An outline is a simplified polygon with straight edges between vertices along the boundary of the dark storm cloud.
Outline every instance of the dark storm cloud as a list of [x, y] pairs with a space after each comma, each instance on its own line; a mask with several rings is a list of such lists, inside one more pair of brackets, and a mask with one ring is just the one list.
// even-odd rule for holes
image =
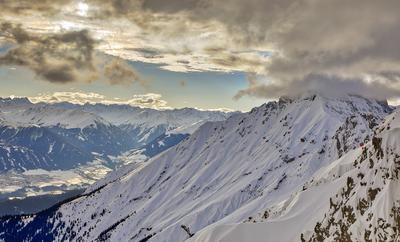
[[169, 1], [155, 0], [143, 0], [141, 5], [142, 9], [158, 13], [162, 13], [177, 14], [181, 13], [186, 15], [188, 19], [197, 22], [202, 22], [217, 21], [223, 24], [229, 32], [231, 38], [234, 38], [237, 44], [247, 45], [257, 43], [262, 43], [267, 40], [267, 30], [272, 30], [284, 20], [289, 15], [291, 10], [298, 5], [300, 1], [296, 0], [227, 0], [223, 1], [215, 0], [173, 0]]
[[[358, 94], [373, 93], [382, 98], [398, 96], [400, 89], [400, 49], [398, 45], [400, 41], [400, 16], [397, 12], [400, 8], [400, 1], [396, 0], [323, 0], [224, 0], [86, 0], [87, 4], [96, 6], [89, 17], [106, 20], [124, 18], [138, 25], [147, 41], [176, 39], [178, 45], [182, 45], [180, 50], [164, 48], [165, 53], [174, 53], [190, 56], [200, 48], [188, 48], [179, 41], [192, 34], [195, 41], [201, 41], [201, 32], [211, 30], [213, 38], [204, 38], [207, 42], [199, 55], [214, 66], [209, 69], [238, 70], [253, 72], [251, 66], [256, 66], [256, 73], [265, 77], [249, 81], [248, 88], [239, 92], [237, 98], [246, 95], [262, 97], [274, 97], [278, 95], [294, 95], [305, 90], [337, 90], [337, 92], [353, 92]], [[0, 0], [4, 11], [35, 11], [44, 15], [56, 12], [71, 1], [64, 0], [50, 1], [16, 1]], [[251, 50], [271, 51], [268, 60], [258, 58], [254, 55], [244, 55], [241, 51], [246, 49]], [[156, 49], [147, 52], [143, 48], [142, 56], [153, 58], [164, 52]], [[15, 39], [26, 39], [25, 33], [15, 33]], [[59, 80], [69, 80], [69, 75], [60, 75]], [[17, 56], [15, 62], [23, 61]], [[54, 76], [50, 73], [46, 76]]]
[[0, 12], [4, 14], [5, 13], [22, 14], [38, 12], [44, 14], [49, 15], [54, 14], [60, 11], [60, 7], [71, 2], [71, 0], [42, 0], [38, 1], [26, 0], [0, 0], [0, 5], [1, 7]]
[[159, 58], [163, 57], [162, 53], [159, 52], [159, 51], [152, 49], [138, 48], [135, 48], [131, 49], [126, 49], [128, 50], [132, 50], [137, 52], [141, 54], [143, 57], [151, 59], [152, 58]]
[[94, 49], [95, 41], [90, 37], [88, 32], [84, 30], [57, 34], [42, 34], [38, 35], [29, 33], [20, 26], [5, 22], [0, 25], [1, 36], [12, 43], [13, 47], [7, 51], [4, 55], [0, 56], [0, 65], [13, 65], [24, 66], [34, 71], [38, 77], [54, 83], [66, 83], [76, 81], [83, 78], [87, 81], [91, 81], [95, 71], [93, 64], [92, 54]]
[[[400, 92], [400, 49], [398, 45], [400, 41], [400, 16], [397, 12], [400, 8], [400, 1], [394, 0], [377, 1], [373, 0], [327, 0], [323, 1], [311, 0], [251, 0], [245, 1], [237, 0], [219, 1], [215, 0], [193, 1], [178, 1], [144, 0], [142, 6], [146, 10], [157, 12], [172, 13], [184, 13], [191, 20], [201, 22], [215, 20], [221, 23], [226, 27], [230, 34], [229, 38], [235, 39], [237, 45], [259, 46], [265, 44], [270, 44], [275, 51], [271, 57], [269, 63], [265, 63], [267, 77], [269, 81], [265, 82], [259, 80], [250, 82], [249, 88], [238, 93], [237, 97], [245, 95], [253, 95], [261, 97], [271, 97], [278, 95], [293, 95], [306, 89], [331, 90], [361, 94], [375, 93], [380, 98], [398, 96]], [[236, 66], [241, 59], [237, 56], [226, 55], [221, 55], [211, 59], [219, 65]], [[256, 60], [245, 60], [250, 64], [257, 64]], [[335, 82], [338, 88], [333, 88]]]
[[[284, 96], [295, 97], [304, 93], [310, 92], [315, 92], [320, 93], [326, 96], [333, 96], [337, 97], [346, 94], [353, 94], [376, 99], [383, 100], [389, 97], [393, 97], [400, 96], [400, 92], [399, 88], [384, 82], [374, 82], [368, 83], [360, 79], [341, 79], [335, 76], [329, 76], [311, 75], [306, 77], [306, 78], [284, 82], [271, 83], [267, 84], [259, 83], [255, 75], [250, 74], [248, 77], [249, 87], [246, 89], [239, 91], [234, 97], [234, 99], [239, 99], [245, 96], [252, 96], [262, 98], [268, 97], [271, 98], [278, 98]], [[396, 85], [399, 83], [391, 83]]]
[[114, 85], [117, 84], [130, 84], [136, 82], [144, 86], [146, 85], [146, 81], [144, 81], [134, 69], [127, 64], [124, 60], [114, 59], [105, 66], [104, 70], [104, 74], [110, 84]]
[[378, 1], [360, 0], [346, 1], [337, 0], [333, 1], [304, 1], [304, 4], [292, 9], [292, 16], [288, 16], [287, 22], [287, 29], [283, 26], [281, 31], [270, 33], [271, 38], [275, 43], [275, 48], [281, 52], [277, 55], [272, 56], [267, 68], [269, 83], [251, 83], [248, 89], [241, 91], [237, 96], [250, 95], [269, 97], [276, 96], [276, 92], [282, 95], [295, 95], [306, 90], [317, 90], [321, 92], [346, 92], [382, 98], [399, 96], [400, 92], [400, 50], [397, 46], [400, 41], [400, 17], [397, 12], [400, 7], [400, 1]]
[[[38, 78], [54, 83], [66, 83], [80, 81], [90, 82], [99, 78], [102, 73], [97, 66], [104, 62], [104, 58], [95, 55], [95, 49], [96, 41], [92, 39], [87, 30], [75, 31], [53, 34], [33, 34], [26, 31], [21, 26], [5, 22], [0, 25], [0, 36], [12, 43], [12, 47], [2, 55], [0, 55], [0, 65], [14, 65], [26, 67], [34, 71]], [[111, 84], [130, 84], [136, 81], [143, 85], [145, 82], [133, 69], [126, 64], [124, 60], [113, 60], [106, 64], [103, 71], [107, 81]]]
[[241, 56], [237, 54], [227, 53], [221, 53], [218, 55], [216, 55], [217, 57], [211, 59], [212, 62], [217, 64], [221, 66], [231, 67], [231, 68], [243, 66], [251, 66], [255, 67], [265, 64], [260, 61], [256, 59], [252, 58], [241, 57]]
[[181, 80], [180, 79], [179, 84], [181, 87], [186, 87], [187, 85], [187, 81], [185, 80]]

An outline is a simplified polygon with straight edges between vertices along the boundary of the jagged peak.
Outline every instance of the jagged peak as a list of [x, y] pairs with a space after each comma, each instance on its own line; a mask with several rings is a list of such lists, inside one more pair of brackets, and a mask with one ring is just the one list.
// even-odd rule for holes
[[278, 110], [283, 111], [287, 108], [291, 107], [295, 105], [299, 108], [304, 107], [308, 107], [311, 109], [320, 109], [324, 112], [333, 115], [331, 114], [342, 116], [352, 116], [352, 113], [367, 114], [372, 113], [382, 117], [382, 118], [394, 110], [386, 101], [381, 101], [374, 99], [368, 98], [358, 95], [343, 94], [342, 96], [331, 96], [322, 94], [318, 92], [312, 92], [310, 91], [296, 97], [283, 96], [277, 100], [273, 100], [253, 109], [249, 112], [250, 114], [263, 113], [267, 110]]
[[399, 129], [400, 127], [400, 109], [395, 109], [391, 114], [386, 117], [383, 123], [383, 124], [376, 128], [375, 133], [380, 134], [387, 132], [391, 131], [389, 130]]
[[0, 103], [5, 103], [22, 104], [32, 104], [32, 103], [28, 98], [24, 97], [16, 97], [13, 96], [9, 97], [0, 97]]
[[357, 94], [345, 93], [347, 92], [331, 94], [327, 92], [321, 91], [317, 91], [313, 90], [315, 91], [308, 91], [298, 95], [289, 97], [291, 96], [281, 97], [288, 100], [297, 101], [305, 100], [308, 101], [322, 100], [329, 101], [360, 101], [362, 100], [368, 102], [380, 103], [380, 104], [385, 106], [389, 106], [387, 100], [383, 99], [380, 99], [364, 96]]

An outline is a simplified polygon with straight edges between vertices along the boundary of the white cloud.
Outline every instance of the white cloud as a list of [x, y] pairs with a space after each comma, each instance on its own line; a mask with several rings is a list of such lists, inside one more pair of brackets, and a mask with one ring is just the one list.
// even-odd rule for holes
[[228, 108], [212, 108], [208, 109], [198, 108], [194, 108], [201, 111], [219, 112], [229, 113], [232, 112], [238, 112], [240, 111]]
[[166, 101], [162, 99], [162, 95], [154, 93], [151, 93], [134, 95], [130, 98], [125, 99], [117, 98], [109, 98], [101, 94], [96, 93], [92, 92], [86, 92], [79, 91], [75, 92], [65, 92], [43, 93], [32, 97], [28, 97], [31, 102], [36, 103], [41, 102], [50, 103], [71, 102], [69, 103], [84, 105], [82, 104], [88, 103], [92, 104], [99, 103], [109, 105], [113, 104], [137, 106], [137, 107], [159, 109], [170, 109]]
[[[138, 1], [102, 0], [86, 0], [87, 10], [84, 14], [75, 14], [78, 1], [65, 0], [61, 1], [23, 1], [5, 1], [3, 20], [22, 23], [24, 27], [36, 32], [57, 32], [63, 29], [88, 29], [99, 42], [97, 50], [112, 55], [131, 60], [160, 64], [163, 69], [180, 72], [209, 71], [219, 71], [223, 72], [242, 71], [255, 74], [262, 77], [254, 81], [250, 79], [248, 88], [240, 91], [236, 97], [250, 95], [265, 98], [271, 98], [281, 95], [295, 94], [314, 88], [327, 90], [334, 86], [338, 92], [372, 93], [377, 98], [398, 98], [400, 94], [400, 52], [398, 46], [400, 39], [400, 16], [398, 12], [400, 1], [396, 0], [377, 1], [373, 0], [246, 0], [208, 0], [204, 1], [194, 0], [142, 0]], [[37, 14], [21, 14], [21, 9], [35, 10]], [[40, 13], [41, 9], [47, 9], [46, 14]]]
[[[101, 103], [99, 104], [112, 105], [114, 104], [119, 105], [128, 105], [136, 107], [157, 109], [160, 110], [172, 109], [172, 107], [168, 106], [168, 102], [162, 98], [162, 95], [154, 93], [138, 94], [134, 95], [130, 98], [122, 99], [124, 98], [110, 98], [98, 93], [93, 92], [73, 91], [64, 91], [66, 92], [41, 93], [36, 96], [32, 96], [27, 98], [33, 103], [38, 103], [42, 102], [47, 103], [54, 103], [69, 102], [69, 103], [82, 105], [86, 103], [92, 104]], [[198, 108], [194, 108], [201, 111], [230, 112], [234, 112], [237, 111], [232, 109], [226, 108], [218, 108], [208, 109]], [[14, 99], [14, 96], [10, 97]]]
[[[21, 24], [27, 30], [37, 33], [56, 33], [68, 31], [89, 30], [91, 34], [98, 42], [95, 50], [127, 60], [138, 61], [155, 64], [160, 64], [162, 69], [177, 72], [200, 72], [209, 71], [228, 72], [239, 71], [263, 73], [270, 57], [260, 54], [260, 51], [272, 51], [268, 47], [257, 45], [239, 45], [231, 36], [225, 25], [217, 21], [193, 21], [183, 14], [144, 13], [142, 9], [132, 9], [132, 15], [145, 19], [144, 23], [130, 17], [114, 19], [110, 18], [106, 19], [86, 18], [74, 15], [72, 10], [55, 16], [38, 18], [30, 15], [5, 16], [5, 20]], [[90, 8], [87, 13], [90, 14]]]
[[389, 99], [388, 102], [390, 105], [398, 107], [399, 105], [400, 107], [400, 99], [398, 98], [392, 98], [394, 99]]

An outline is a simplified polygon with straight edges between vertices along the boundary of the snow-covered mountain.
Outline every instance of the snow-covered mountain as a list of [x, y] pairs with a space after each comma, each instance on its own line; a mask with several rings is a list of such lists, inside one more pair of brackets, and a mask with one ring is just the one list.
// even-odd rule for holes
[[373, 130], [392, 110], [387, 104], [355, 96], [347, 96], [334, 98], [317, 95], [306, 95], [296, 99], [283, 98], [278, 102], [271, 102], [254, 109], [249, 113], [233, 115], [225, 121], [205, 123], [188, 138], [177, 145], [143, 163], [135, 163], [111, 174], [108, 178], [88, 188], [82, 196], [36, 215], [20, 217], [11, 217], [3, 218], [0, 228], [0, 237], [8, 241], [13, 236], [22, 241], [46, 240], [99, 241], [183, 241], [195, 235], [199, 242], [218, 234], [226, 234], [237, 227], [223, 227], [227, 224], [251, 221], [262, 211], [261, 219], [269, 217], [269, 208], [283, 208], [288, 206], [287, 202], [298, 190], [307, 189], [303, 187], [317, 171], [339, 159], [343, 159], [375, 138]]
[[93, 113], [87, 112], [77, 109], [66, 109], [60, 108], [50, 105], [36, 105], [27, 103], [26, 105], [16, 105], [2, 106], [1, 109], [2, 118], [9, 124], [13, 124], [17, 127], [27, 127], [31, 126], [48, 127], [56, 126], [67, 129], [79, 128], [82, 129], [90, 126], [94, 127], [97, 123], [101, 123], [105, 125], [109, 125], [112, 124]]
[[130, 160], [135, 160], [135, 158], [133, 157], [140, 155], [140, 156], [144, 156], [146, 158], [150, 158], [157, 155], [170, 148], [176, 145], [189, 136], [189, 134], [171, 133], [169, 134], [164, 134], [158, 137], [151, 142], [144, 146], [137, 149], [134, 149], [127, 152], [122, 156], [119, 158], [122, 158]]
[[126, 105], [104, 105], [96, 104], [76, 105], [68, 103], [49, 104], [43, 103], [33, 104], [27, 98], [0, 99], [0, 154], [0, 171], [36, 169], [69, 169], [94, 160], [95, 154], [101, 154], [106, 161], [109, 154], [115, 156], [131, 149], [140, 148], [169, 132], [184, 134], [190, 133], [203, 123], [207, 121], [224, 120], [229, 114], [218, 112], [201, 111], [193, 109], [182, 109], [162, 111], [150, 109], [143, 109]]
[[356, 149], [349, 152], [329, 165], [320, 169], [299, 191], [295, 192], [288, 198], [272, 206], [267, 204], [263, 210], [254, 210], [250, 218], [240, 223], [225, 224], [221, 223], [212, 225], [199, 232], [189, 241], [255, 241], [280, 241], [284, 242], [303, 241], [399, 241], [400, 235], [400, 116], [400, 109], [386, 118], [384, 122], [375, 128], [370, 142]]
[[[74, 108], [78, 107], [82, 110], [91, 113], [95, 113], [102, 118], [118, 126], [148, 128], [161, 127], [170, 133], [192, 133], [203, 124], [208, 121], [219, 121], [224, 120], [232, 114], [216, 111], [204, 111], [192, 108], [187, 108], [167, 110], [162, 111], [153, 109], [135, 107], [128, 105], [122, 105], [86, 104], [82, 106], [75, 105]], [[64, 105], [62, 103], [53, 105]]]
[[146, 133], [148, 129], [152, 129], [158, 127], [173, 133], [192, 133], [206, 121], [218, 121], [226, 119], [231, 113], [215, 111], [204, 111], [192, 108], [175, 109], [167, 110], [158, 110], [147, 108], [143, 108], [126, 105], [122, 105], [88, 104], [81, 105], [64, 102], [62, 103], [32, 103], [26, 98], [0, 98], [0, 120], [19, 126], [57, 126], [65, 128], [83, 128], [96, 125], [96, 123], [110, 124], [121, 127], [130, 127], [130, 129], [135, 129], [140, 128], [142, 132]]
[[[32, 103], [26, 98], [2, 98], [0, 102], [0, 180], [7, 182], [0, 190], [0, 197], [23, 197], [29, 194], [42, 194], [56, 192], [69, 187], [76, 189], [78, 183], [85, 186], [102, 176], [108, 171], [129, 162], [125, 157], [125, 153], [140, 154], [147, 159], [177, 144], [191, 133], [201, 124], [207, 121], [225, 120], [231, 114], [222, 112], [202, 111], [194, 109], [159, 110], [145, 109], [124, 105], [105, 105], [95, 104], [77, 105], [69, 103]], [[67, 178], [60, 178], [60, 170], [71, 175]], [[41, 181], [40, 176], [45, 177]]]

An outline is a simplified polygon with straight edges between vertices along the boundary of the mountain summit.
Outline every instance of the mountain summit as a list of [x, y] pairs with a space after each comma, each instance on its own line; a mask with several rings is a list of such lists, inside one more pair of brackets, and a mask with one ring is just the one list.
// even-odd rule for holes
[[[303, 189], [303, 185], [319, 170], [353, 150], [370, 142], [374, 136], [374, 128], [393, 110], [385, 103], [356, 96], [347, 96], [339, 98], [331, 98], [318, 95], [309, 95], [294, 99], [282, 99], [276, 102], [270, 102], [243, 114], [234, 114], [225, 121], [205, 123], [187, 139], [143, 164], [119, 175], [114, 173], [110, 182], [92, 186], [80, 197], [33, 216], [11, 217], [3, 219], [0, 227], [5, 233], [0, 234], [0, 238], [8, 238], [11, 234], [16, 235], [22, 240], [49, 238], [56, 240], [91, 241], [182, 241], [197, 234], [201, 229], [231, 223], [239, 223], [253, 220], [256, 211], [266, 211], [271, 207], [279, 207], [297, 191]], [[262, 216], [269, 217], [268, 213]]]
[[230, 225], [214, 224], [200, 231], [191, 241], [249, 241], [279, 241], [284, 242], [301, 241], [398, 241], [400, 234], [399, 216], [400, 212], [400, 195], [399, 191], [400, 167], [400, 113], [398, 109], [375, 128], [369, 142], [345, 154], [341, 158], [322, 168], [302, 186], [303, 187], [281, 202], [275, 205], [269, 204], [264, 209], [254, 210], [250, 220], [238, 222]]

